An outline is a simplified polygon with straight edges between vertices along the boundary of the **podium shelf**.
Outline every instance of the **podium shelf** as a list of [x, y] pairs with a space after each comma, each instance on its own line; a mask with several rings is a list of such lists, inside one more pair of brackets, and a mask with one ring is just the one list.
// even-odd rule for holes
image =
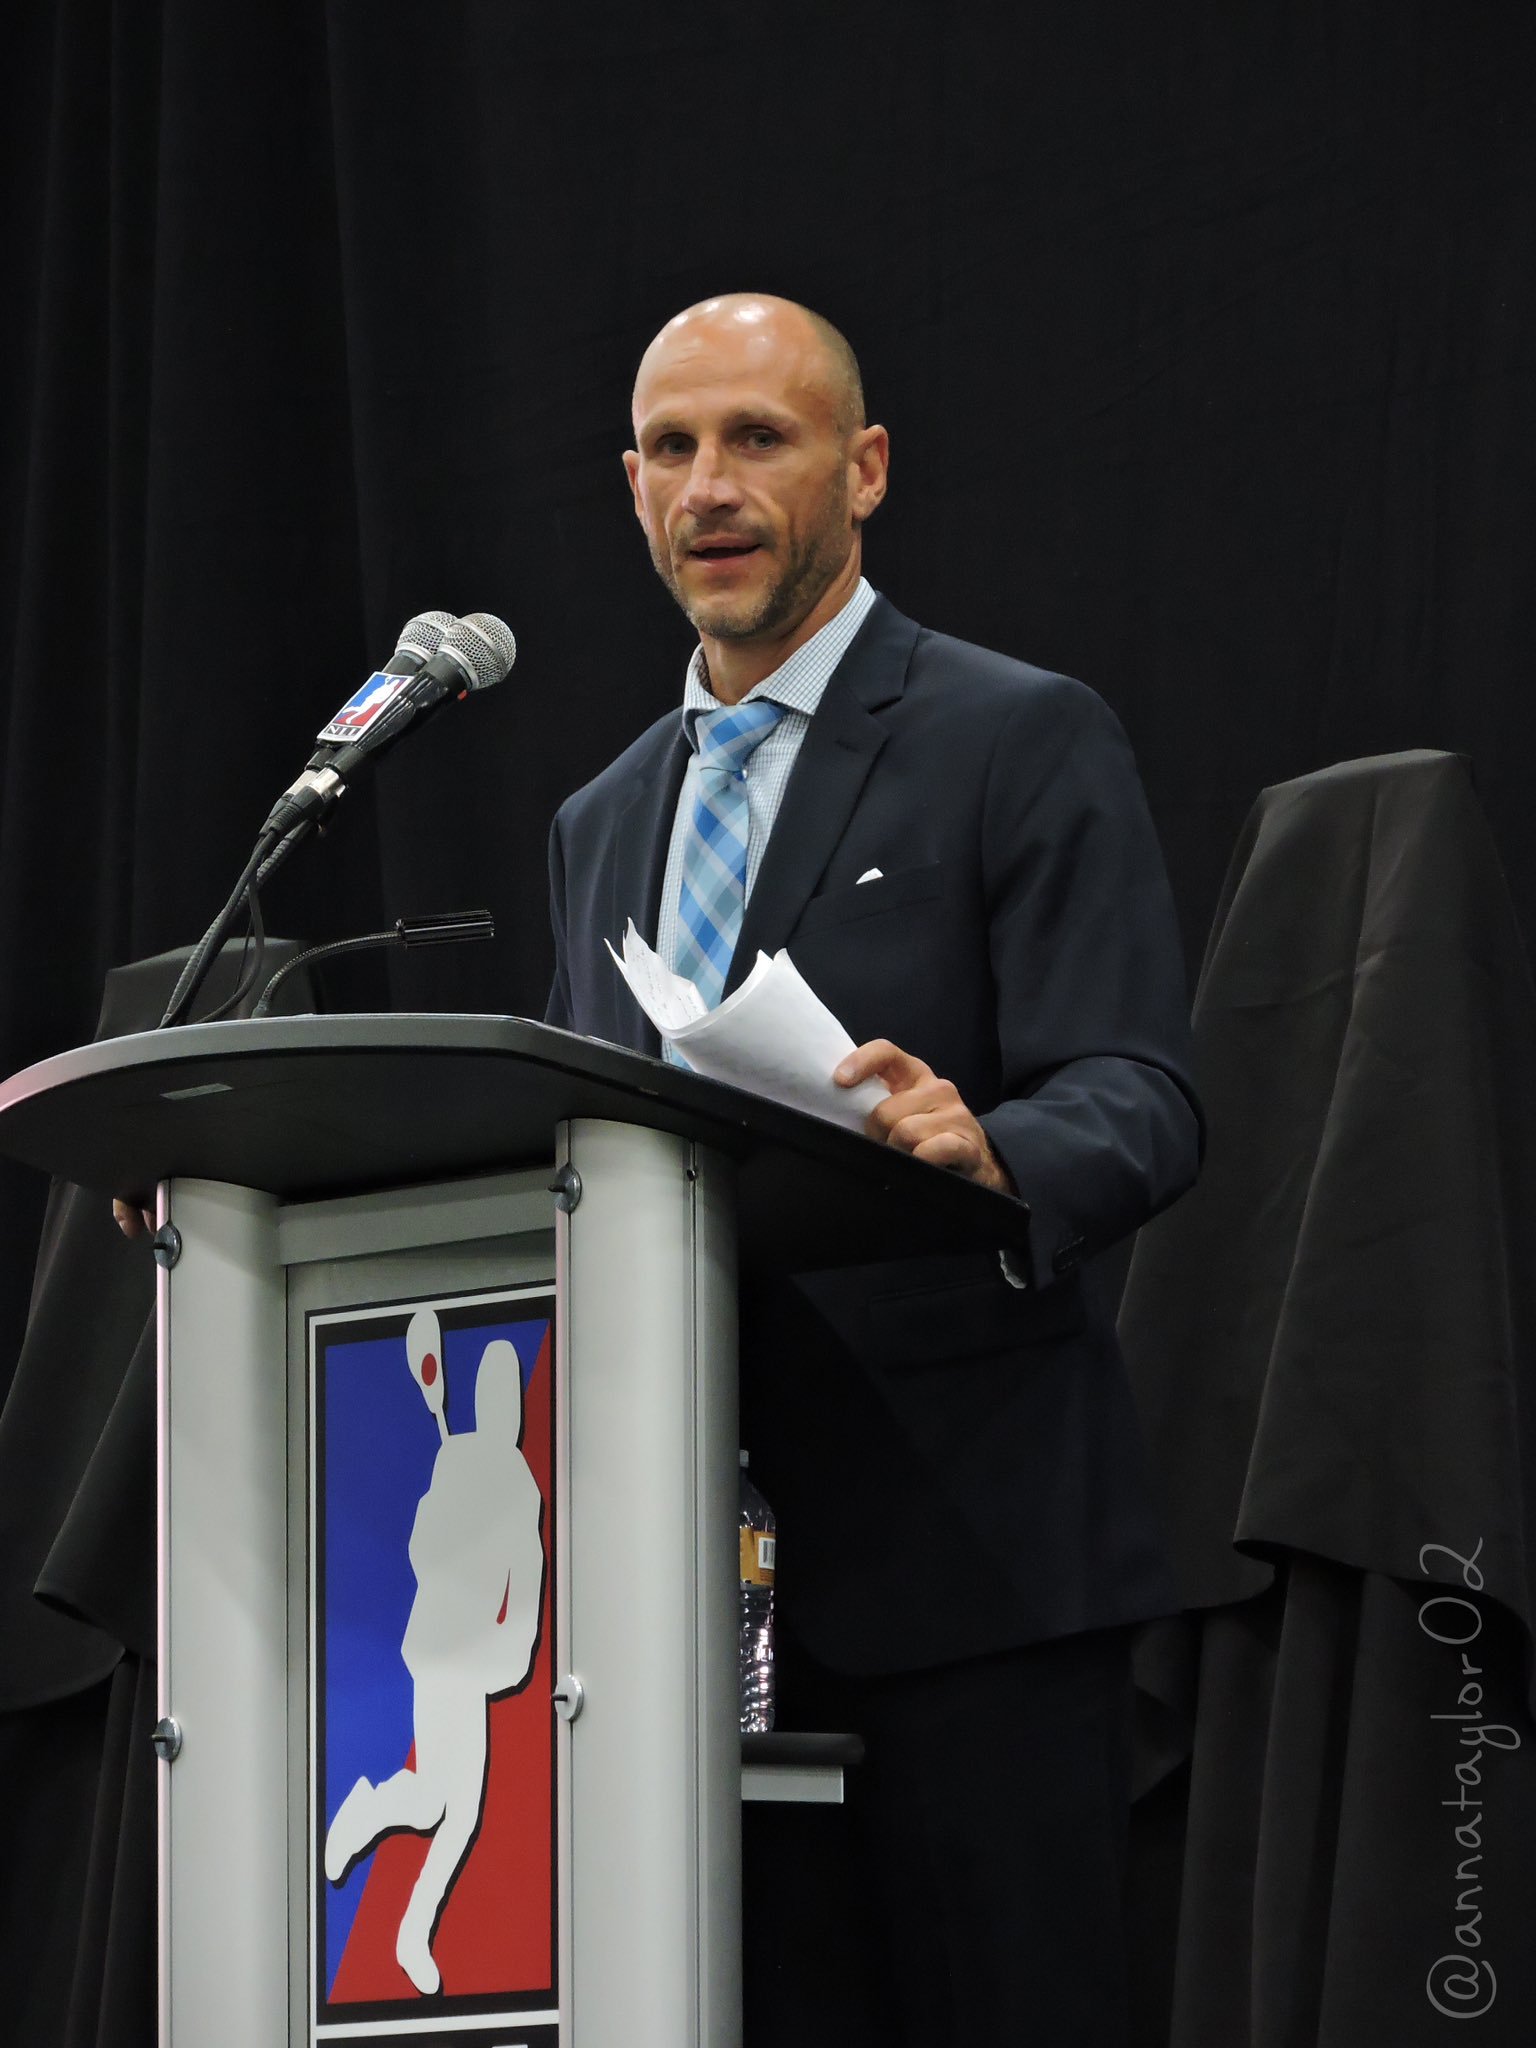
[[846, 1772], [862, 1762], [865, 1748], [861, 1736], [843, 1733], [777, 1732], [742, 1735], [742, 1801], [842, 1804]]

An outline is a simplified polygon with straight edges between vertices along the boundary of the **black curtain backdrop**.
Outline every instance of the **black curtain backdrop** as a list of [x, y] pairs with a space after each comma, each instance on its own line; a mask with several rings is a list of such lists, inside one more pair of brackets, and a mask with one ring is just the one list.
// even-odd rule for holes
[[[509, 682], [412, 741], [271, 891], [278, 927], [331, 936], [406, 912], [488, 902], [499, 944], [401, 964], [395, 1002], [537, 1012], [548, 971], [542, 843], [555, 803], [676, 697], [690, 636], [651, 573], [618, 466], [635, 358], [662, 318], [712, 288], [775, 288], [820, 306], [853, 337], [894, 450], [892, 495], [868, 534], [872, 580], [922, 621], [1083, 676], [1116, 706], [1138, 751], [1196, 960], [1227, 853], [1258, 787], [1344, 756], [1424, 744], [1468, 752], [1527, 923], [1536, 921], [1530, 650], [1536, 633], [1534, 12], [1525, 0], [1060, 1], [1036, 7], [791, 0], [755, 17], [689, 8], [598, 14], [497, 0], [272, 0], [254, 9], [183, 0], [13, 0], [0, 14], [6, 105], [0, 256], [0, 596], [6, 734], [0, 806], [0, 1066], [7, 1070], [89, 1036], [106, 967], [200, 933], [317, 727], [420, 607], [503, 613], [522, 650]], [[13, 1356], [41, 1190], [5, 1175], [0, 1362]]]
[[[314, 731], [422, 607], [500, 612], [521, 645], [510, 680], [413, 739], [272, 888], [272, 928], [324, 938], [408, 913], [488, 903], [500, 942], [391, 968], [395, 1004], [540, 1012], [549, 967], [543, 841], [555, 804], [676, 698], [691, 636], [652, 575], [619, 468], [635, 359], [664, 317], [709, 291], [750, 286], [806, 299], [847, 329], [893, 444], [892, 494], [867, 537], [871, 580], [921, 621], [1084, 677], [1129, 728], [1169, 859], [1193, 964], [1239, 827], [1259, 787], [1347, 756], [1425, 745], [1468, 754], [1528, 932], [1536, 925], [1531, 648], [1536, 636], [1535, 10], [1523, 0], [1046, 0], [1044, 5], [785, 0], [771, 9], [578, 10], [506, 0], [271, 0], [241, 8], [191, 0], [10, 0], [0, 12], [0, 691], [0, 1071], [89, 1038], [108, 966], [195, 938], [223, 899], [270, 800], [302, 763]], [[45, 1189], [36, 1177], [0, 1168], [0, 1394], [18, 1348]]]

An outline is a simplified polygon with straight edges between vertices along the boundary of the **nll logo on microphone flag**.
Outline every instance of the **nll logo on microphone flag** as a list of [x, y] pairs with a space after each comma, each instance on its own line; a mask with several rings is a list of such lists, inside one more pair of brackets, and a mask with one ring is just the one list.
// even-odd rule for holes
[[412, 676], [376, 671], [317, 735], [317, 744], [346, 744], [359, 738], [412, 680]]
[[553, 1289], [543, 1286], [334, 1311], [310, 1318], [310, 1698], [312, 2042], [343, 2033], [356, 2048], [418, 2034], [437, 2042], [446, 2024], [463, 2048], [558, 2042], [553, 1576], [554, 1530]]

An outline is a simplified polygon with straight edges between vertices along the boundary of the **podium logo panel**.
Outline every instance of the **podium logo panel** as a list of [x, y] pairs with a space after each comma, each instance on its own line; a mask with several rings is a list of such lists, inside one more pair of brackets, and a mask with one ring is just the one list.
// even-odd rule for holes
[[559, 2040], [555, 1772], [553, 1289], [543, 1287], [347, 1309], [310, 1317], [310, 1743], [311, 2041], [454, 2043], [456, 2048], [551, 2048]]

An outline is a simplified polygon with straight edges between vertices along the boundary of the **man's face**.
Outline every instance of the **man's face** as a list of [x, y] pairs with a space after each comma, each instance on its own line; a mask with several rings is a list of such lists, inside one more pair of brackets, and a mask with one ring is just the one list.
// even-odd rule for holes
[[835, 375], [812, 328], [785, 308], [753, 306], [683, 316], [657, 336], [641, 365], [634, 400], [637, 448], [624, 456], [637, 510], [658, 573], [700, 634], [724, 641], [792, 631], [847, 563], [856, 541], [851, 492], [858, 487], [847, 436], [839, 428]]

